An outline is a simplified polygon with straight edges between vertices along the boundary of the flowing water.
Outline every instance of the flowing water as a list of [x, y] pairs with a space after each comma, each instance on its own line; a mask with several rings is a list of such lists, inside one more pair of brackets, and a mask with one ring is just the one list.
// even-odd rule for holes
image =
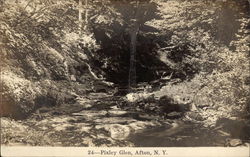
[[162, 126], [149, 129], [146, 129], [142, 132], [135, 134], [131, 135], [129, 138], [130, 141], [136, 145], [134, 146], [141, 147], [181, 147], [214, 146], [224, 146], [227, 137], [219, 135], [218, 133], [214, 132], [209, 129], [204, 127], [199, 124], [192, 123], [186, 124], [182, 123], [181, 125], [175, 127], [174, 125], [172, 128]]
[[[179, 119], [174, 120], [160, 119], [159, 117], [137, 111], [127, 108], [122, 109], [118, 107], [122, 100], [120, 97], [116, 97], [102, 93], [92, 93], [87, 97], [79, 98], [75, 104], [66, 104], [50, 108], [43, 108], [26, 119], [17, 121], [15, 125], [19, 128], [12, 128], [13, 124], [12, 120], [8, 126], [8, 120], [3, 119], [3, 134], [2, 138], [6, 145], [13, 145], [17, 143], [21, 143], [27, 145], [39, 145], [62, 146], [138, 146], [142, 147], [189, 146], [223, 146], [227, 137], [221, 135], [206, 128], [199, 124], [193, 123]], [[6, 131], [13, 132], [12, 136]]]

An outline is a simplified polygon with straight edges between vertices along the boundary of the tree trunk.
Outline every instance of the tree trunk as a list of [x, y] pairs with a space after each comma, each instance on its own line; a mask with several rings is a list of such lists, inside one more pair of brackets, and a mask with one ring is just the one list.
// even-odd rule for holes
[[[131, 36], [130, 47], [130, 61], [129, 78], [128, 82], [129, 84], [129, 89], [131, 89], [136, 86], [136, 50], [137, 40], [137, 36], [139, 29], [139, 27], [137, 26], [135, 26], [134, 30], [132, 30], [130, 36]], [[135, 24], [137, 25], [139, 24]]]
[[139, 2], [137, 2], [136, 10], [135, 15], [135, 17], [131, 32], [130, 37], [131, 35], [130, 48], [130, 65], [129, 74], [128, 85], [130, 92], [136, 85], [136, 55], [137, 37], [139, 30], [140, 25], [139, 24]]
[[84, 30], [88, 29], [87, 28], [88, 22], [88, 0], [85, 0], [85, 23]]
[[79, 0], [79, 6], [78, 4], [79, 10], [79, 14], [78, 18], [79, 24], [79, 34], [83, 33], [82, 32], [82, 11], [83, 13], [82, 4], [82, 0]]

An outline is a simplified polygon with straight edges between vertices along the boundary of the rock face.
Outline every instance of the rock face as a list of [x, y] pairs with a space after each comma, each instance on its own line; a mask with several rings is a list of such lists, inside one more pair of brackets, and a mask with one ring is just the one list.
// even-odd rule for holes
[[[1, 86], [3, 90], [1, 92], [2, 100], [1, 109], [0, 111], [2, 116], [8, 116], [17, 119], [21, 119], [27, 116], [32, 112], [38, 108], [44, 106], [50, 106], [52, 107], [57, 105], [61, 105], [67, 103], [74, 103], [77, 94], [86, 94], [86, 90], [91, 90], [92, 86], [91, 84], [94, 80], [89, 81], [90, 85], [85, 82], [82, 84], [78, 82], [72, 82], [68, 80], [55, 81], [51, 79], [45, 78], [37, 80], [25, 78], [25, 76], [17, 74], [11, 71], [6, 68], [1, 74]], [[81, 77], [92, 78], [87, 71], [85, 74], [81, 74]], [[102, 84], [102, 87], [98, 87], [104, 89], [108, 86], [108, 85]], [[34, 69], [30, 69], [31, 72]]]
[[[65, 103], [75, 103], [75, 96], [74, 92], [83, 93], [88, 87], [75, 84], [71, 85], [68, 81], [60, 82], [55, 82], [51, 80], [44, 80], [36, 81], [27, 79], [10, 71], [6, 70], [2, 72], [1, 88], [2, 87], [4, 88], [1, 92], [2, 100], [1, 109], [0, 111], [2, 116], [7, 116], [16, 119], [22, 119], [26, 117], [31, 113], [40, 107], [45, 106], [51, 106], [51, 107]], [[69, 89], [64, 89], [65, 85], [67, 85]], [[83, 89], [76, 89], [80, 87]]]
[[3, 99], [2, 98], [1, 111], [1, 115], [5, 116], [9, 116], [13, 118], [21, 118], [26, 116], [26, 114], [34, 110], [36, 104], [35, 100], [38, 95], [41, 95], [42, 91], [41, 88], [40, 88], [31, 82], [23, 78], [21, 78], [13, 73], [9, 72], [3, 72], [2, 75], [2, 82], [1, 86], [3, 87], [3, 90], [1, 94]]

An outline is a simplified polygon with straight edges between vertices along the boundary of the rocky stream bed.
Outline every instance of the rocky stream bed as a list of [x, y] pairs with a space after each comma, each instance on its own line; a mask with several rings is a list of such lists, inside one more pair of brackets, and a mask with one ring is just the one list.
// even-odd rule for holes
[[185, 146], [241, 146], [246, 145], [242, 140], [230, 138], [230, 135], [212, 128], [203, 127], [202, 122], [190, 121], [185, 115], [181, 117], [169, 119], [139, 111], [137, 111], [129, 107], [120, 107], [123, 100], [121, 96], [113, 96], [113, 94], [99, 93], [91, 93], [83, 97], [77, 97], [75, 104], [65, 104], [53, 107], [42, 107], [26, 119], [18, 120], [13, 120], [9, 118], [1, 118], [2, 130], [2, 144], [10, 146], [12, 145], [45, 146], [47, 145], [52, 146], [119, 146], [160, 147]]

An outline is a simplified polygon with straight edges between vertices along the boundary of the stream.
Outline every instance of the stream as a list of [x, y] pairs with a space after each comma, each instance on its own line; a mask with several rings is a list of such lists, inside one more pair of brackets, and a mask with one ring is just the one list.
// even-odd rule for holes
[[122, 97], [109, 95], [104, 93], [92, 93], [84, 97], [78, 98], [75, 104], [65, 104], [53, 107], [43, 107], [26, 119], [22, 120], [9, 122], [8, 119], [3, 118], [2, 123], [5, 128], [4, 130], [12, 129], [13, 135], [7, 135], [13, 137], [5, 137], [8, 133], [3, 133], [3, 139], [8, 139], [6, 145], [15, 145], [19, 144], [24, 145], [39, 145], [62, 146], [127, 146], [150, 147], [202, 146], [224, 146], [227, 137], [223, 136], [204, 127], [200, 124], [191, 122], [181, 118], [172, 120], [159, 118], [160, 117], [138, 111], [134, 111], [130, 109], [122, 109], [118, 107]]

